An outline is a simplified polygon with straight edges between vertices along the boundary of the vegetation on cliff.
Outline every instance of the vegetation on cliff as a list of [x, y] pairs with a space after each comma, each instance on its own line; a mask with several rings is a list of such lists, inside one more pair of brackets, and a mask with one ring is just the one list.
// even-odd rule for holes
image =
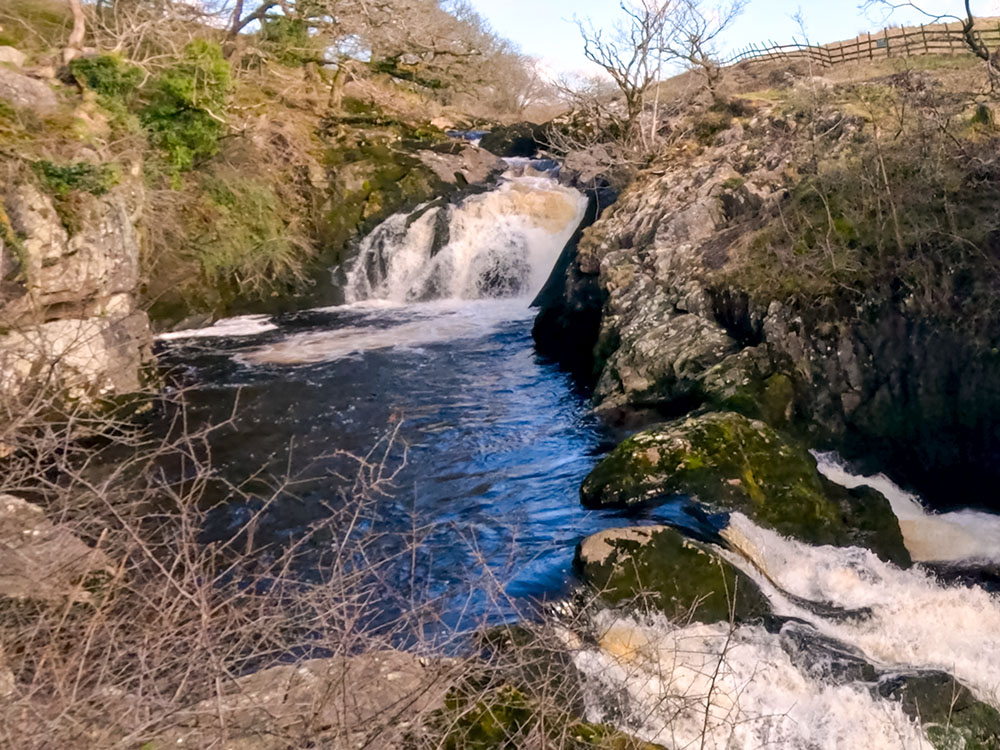
[[394, 211], [461, 187], [419, 157], [423, 150], [452, 148], [442, 128], [466, 127], [475, 121], [517, 119], [534, 100], [538, 89], [531, 62], [490, 31], [478, 16], [461, 4], [443, 6], [434, 0], [337, 7], [335, 15], [321, 4], [246, 6], [242, 3], [196, 7], [186, 3], [83, 3], [87, 34], [79, 48], [68, 48], [73, 19], [68, 5], [50, 0], [40, 3], [17, 0], [0, 10], [3, 39], [26, 55], [25, 68], [0, 71], [13, 85], [30, 87], [42, 100], [0, 98], [0, 139], [9, 187], [33, 172], [42, 188], [55, 198], [66, 228], [75, 231], [77, 195], [100, 192], [129, 172], [140, 169], [146, 192], [143, 210], [144, 303], [155, 317], [175, 322], [193, 312], [224, 312], [304, 292], [344, 255], [350, 241]]

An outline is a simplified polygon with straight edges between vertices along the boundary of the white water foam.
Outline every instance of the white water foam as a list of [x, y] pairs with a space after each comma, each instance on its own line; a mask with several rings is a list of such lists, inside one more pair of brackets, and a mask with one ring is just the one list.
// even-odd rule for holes
[[900, 488], [884, 475], [863, 476], [852, 473], [836, 454], [814, 452], [819, 471], [832, 482], [848, 488], [868, 486], [878, 491], [886, 497], [899, 521], [900, 528], [907, 548], [915, 561], [946, 563], [1000, 563], [1000, 516], [978, 511], [966, 510], [937, 514], [927, 511], [917, 497]]
[[405, 303], [433, 299], [478, 299], [492, 297], [531, 297], [545, 282], [561, 250], [577, 228], [586, 209], [586, 198], [578, 191], [561, 185], [549, 175], [518, 175], [512, 170], [500, 186], [491, 191], [467, 197], [456, 205], [423, 207], [412, 213], [392, 216], [366, 237], [346, 278], [345, 293], [349, 302], [375, 298]]
[[740, 626], [731, 632], [728, 624], [676, 626], [660, 615], [641, 621], [605, 610], [594, 617], [600, 647], [580, 650], [573, 659], [588, 686], [586, 702], [589, 721], [612, 723], [641, 739], [674, 748], [702, 748], [706, 750], [753, 750], [764, 747], [800, 750], [920, 750], [931, 747], [920, 727], [905, 715], [898, 703], [876, 698], [862, 685], [826, 685], [798, 667], [782, 646], [780, 637], [756, 626]]
[[181, 330], [159, 334], [156, 339], [166, 341], [194, 338], [251, 336], [277, 329], [277, 325], [273, 323], [270, 317], [266, 315], [249, 315], [223, 319], [207, 327]]
[[[918, 567], [905, 570], [884, 562], [868, 550], [858, 548], [814, 547], [787, 538], [753, 523], [740, 513], [733, 513], [728, 527], [720, 533], [736, 551], [721, 553], [755, 580], [770, 600], [775, 614], [799, 618], [809, 623], [818, 633], [857, 648], [871, 662], [882, 667], [946, 671], [970, 688], [980, 699], [1000, 708], [1000, 598], [978, 587], [945, 584]], [[866, 610], [850, 617], [824, 617], [785, 596], [786, 592], [800, 598], [846, 610]]]
[[[773, 634], [758, 626], [692, 623], [681, 627], [659, 616], [641, 620], [605, 610], [595, 616], [598, 647], [580, 649], [573, 660], [587, 682], [588, 719], [610, 723], [643, 739], [673, 748], [702, 747], [717, 750], [770, 746], [800, 750], [930, 748], [922, 729], [904, 714], [899, 703], [873, 695], [868, 684], [832, 681], [825, 670], [815, 668], [822, 657], [794, 658], [783, 633]], [[1000, 598], [978, 588], [945, 584], [919, 568], [901, 570], [862, 548], [811, 547], [760, 527], [736, 512], [721, 534], [733, 549], [716, 551], [750, 576], [767, 596], [776, 615], [795, 618], [806, 638], [826, 640], [888, 672], [932, 670], [950, 673], [983, 701], [1000, 708]], [[803, 604], [803, 600], [825, 605], [818, 613]]]
[[281, 365], [310, 364], [335, 361], [370, 351], [384, 349], [414, 350], [434, 344], [484, 336], [505, 323], [530, 317], [531, 312], [524, 300], [478, 300], [469, 302], [442, 300], [433, 302], [391, 307], [381, 304], [374, 307], [368, 302], [347, 306], [355, 310], [372, 309], [375, 313], [372, 324], [357, 324], [345, 327], [294, 334], [272, 344], [267, 344], [237, 355], [236, 360], [250, 365], [274, 364]]

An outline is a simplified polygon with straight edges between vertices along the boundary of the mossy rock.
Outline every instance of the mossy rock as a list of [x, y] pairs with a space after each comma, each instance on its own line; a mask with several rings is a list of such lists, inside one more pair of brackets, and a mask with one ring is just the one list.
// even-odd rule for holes
[[576, 549], [575, 567], [582, 579], [602, 593], [602, 597], [612, 604], [635, 604], [656, 609], [677, 620], [694, 619], [704, 622], [741, 621], [762, 617], [769, 612], [768, 603], [754, 582], [705, 546], [690, 540], [674, 529], [664, 526], [651, 526], [607, 530], [588, 537]]
[[582, 503], [589, 508], [626, 507], [666, 500], [675, 495], [690, 495], [715, 511], [739, 511], [757, 523], [807, 543], [868, 547], [884, 558], [905, 566], [910, 563], [897, 522], [886, 499], [876, 492], [848, 492], [823, 482], [808, 451], [787, 441], [766, 424], [732, 412], [710, 412], [657, 426], [637, 434], [621, 443], [591, 472], [581, 487]]
[[879, 692], [884, 697], [899, 700], [905, 712], [922, 723], [932, 746], [938, 750], [1000, 750], [1000, 712], [975, 698], [968, 689], [946, 673], [933, 672], [919, 675], [903, 675], [879, 683]]
[[554, 703], [536, 700], [527, 693], [508, 683], [484, 692], [476, 691], [469, 696], [456, 691], [446, 699], [446, 706], [431, 718], [430, 727], [443, 733], [439, 746], [448, 750], [505, 750], [532, 745], [547, 737], [539, 746], [562, 748], [566, 750], [663, 750], [661, 746], [643, 742], [606, 725], [593, 724], [574, 717]]

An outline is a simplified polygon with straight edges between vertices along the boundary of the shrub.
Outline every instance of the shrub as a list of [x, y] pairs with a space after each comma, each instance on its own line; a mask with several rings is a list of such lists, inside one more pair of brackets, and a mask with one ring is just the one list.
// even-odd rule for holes
[[267, 181], [227, 173], [220, 176], [206, 176], [201, 183], [201, 198], [189, 207], [186, 234], [194, 239], [187, 251], [197, 260], [205, 280], [224, 297], [265, 298], [277, 287], [288, 285], [294, 286], [302, 281], [302, 265], [310, 251], [308, 243], [296, 229], [294, 220], [287, 216], [287, 199], [280, 196]]
[[278, 16], [267, 16], [263, 21], [260, 33], [261, 47], [269, 54], [284, 65], [293, 67], [302, 65], [305, 59], [315, 56], [315, 49], [309, 34], [309, 27], [303, 19], [280, 15]]
[[60, 164], [45, 160], [38, 160], [31, 165], [40, 179], [45, 190], [56, 197], [65, 198], [72, 192], [79, 191], [97, 195], [103, 195], [119, 182], [121, 175], [118, 165], [96, 165], [83, 162]]
[[71, 74], [78, 83], [94, 91], [101, 96], [113, 100], [127, 100], [135, 91], [141, 82], [143, 75], [141, 69], [126, 62], [116, 55], [99, 55], [101, 56], [77, 58], [71, 61], [69, 66]]
[[218, 44], [197, 39], [186, 46], [182, 60], [158, 75], [151, 84], [152, 93], [142, 113], [142, 121], [149, 133], [151, 144], [165, 152], [170, 166], [178, 172], [191, 169], [196, 161], [214, 155], [218, 150], [218, 142], [226, 127], [223, 115], [230, 87], [230, 69]]

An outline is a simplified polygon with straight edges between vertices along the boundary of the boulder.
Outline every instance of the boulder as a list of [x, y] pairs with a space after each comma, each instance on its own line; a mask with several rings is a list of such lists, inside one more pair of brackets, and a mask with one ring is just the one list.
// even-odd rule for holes
[[545, 130], [543, 126], [527, 122], [522, 122], [507, 126], [497, 127], [482, 137], [480, 147], [500, 157], [522, 157], [527, 158], [534, 157], [546, 142]]
[[907, 714], [922, 723], [933, 747], [939, 750], [952, 750], [957, 747], [966, 750], [1000, 750], [1000, 712], [975, 698], [967, 688], [956, 681], [952, 676], [942, 672], [886, 676], [879, 681], [877, 690], [883, 697], [898, 700]]
[[656, 608], [676, 620], [694, 619], [704, 622], [743, 620], [764, 616], [769, 612], [767, 601], [753, 582], [744, 574], [714, 553], [706, 546], [688, 539], [676, 530], [665, 526], [608, 529], [583, 540], [576, 550], [575, 566], [582, 579], [600, 592], [609, 603], [635, 603]]
[[650, 428], [624, 441], [594, 468], [581, 487], [583, 505], [593, 508], [633, 506], [661, 501], [677, 495], [690, 495], [713, 511], [739, 511], [757, 523], [806, 543], [868, 547], [884, 558], [905, 565], [909, 563], [897, 521], [886, 499], [872, 490], [859, 493], [842, 492], [820, 478], [814, 459], [805, 449], [787, 441], [765, 423], [733, 412], [710, 412]]
[[[41, 508], [11, 495], [0, 495], [0, 596], [8, 599], [53, 602], [68, 600], [78, 602], [91, 601], [91, 595], [86, 586], [89, 578], [111, 573], [113, 569], [110, 561], [103, 552], [86, 544], [64, 526], [51, 523], [45, 516]], [[3, 672], [0, 668], [0, 695], [4, 684]]]
[[18, 68], [23, 67], [27, 57], [22, 51], [10, 46], [0, 46], [0, 64], [6, 64]]
[[45, 83], [8, 68], [0, 66], [0, 100], [5, 100], [12, 106], [22, 109], [29, 109], [41, 115], [51, 114], [58, 109], [58, 100], [52, 89]]
[[221, 696], [208, 699], [177, 716], [177, 728], [151, 741], [149, 747], [208, 747], [224, 733], [228, 750], [277, 750], [292, 747], [320, 746], [332, 750], [351, 750], [376, 747], [390, 750], [403, 747], [406, 734], [420, 727], [420, 719], [445, 706], [445, 697], [458, 675], [454, 661], [426, 659], [401, 651], [385, 650], [277, 666], [241, 677], [224, 687]]
[[425, 149], [418, 151], [417, 155], [421, 162], [432, 170], [442, 182], [452, 184], [482, 184], [488, 182], [507, 167], [502, 159], [482, 149], [466, 146], [457, 153], [451, 153]]

